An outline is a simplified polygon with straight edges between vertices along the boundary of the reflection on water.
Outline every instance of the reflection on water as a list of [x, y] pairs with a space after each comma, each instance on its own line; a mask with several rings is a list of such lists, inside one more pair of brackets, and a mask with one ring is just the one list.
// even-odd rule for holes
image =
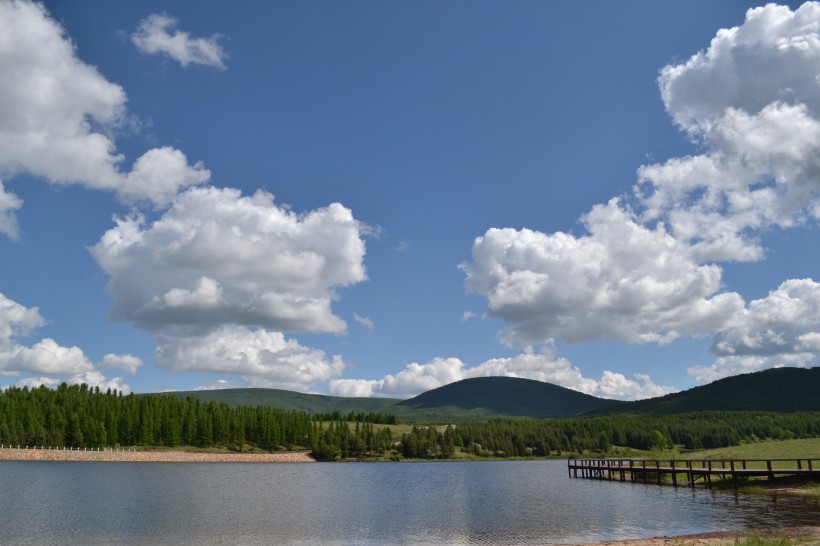
[[267, 464], [0, 462], [0, 543], [32, 543], [303, 544], [531, 544], [575, 543], [723, 530], [816, 524], [820, 517], [817, 499], [737, 495], [733, 493], [568, 478], [563, 461], [508, 462]]

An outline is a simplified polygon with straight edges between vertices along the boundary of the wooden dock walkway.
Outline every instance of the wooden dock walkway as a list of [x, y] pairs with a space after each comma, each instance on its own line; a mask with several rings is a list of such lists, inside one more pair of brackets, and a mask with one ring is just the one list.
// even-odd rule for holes
[[772, 480], [776, 477], [794, 476], [810, 479], [820, 479], [820, 459], [814, 458], [794, 459], [651, 459], [568, 459], [568, 471], [571, 478], [583, 478], [613, 481], [625, 481], [662, 484], [665, 477], [674, 485], [684, 484], [693, 487], [699, 482], [707, 488], [711, 488], [713, 478], [731, 482], [736, 486], [750, 478], [762, 477]]

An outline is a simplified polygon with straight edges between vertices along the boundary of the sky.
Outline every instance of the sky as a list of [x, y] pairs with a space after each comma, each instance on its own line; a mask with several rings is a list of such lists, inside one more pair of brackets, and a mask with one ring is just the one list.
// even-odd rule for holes
[[460, 379], [496, 375], [538, 379], [597, 396], [629, 400], [657, 396], [772, 366], [820, 366], [820, 237], [820, 3], [761, 6], [747, 1], [519, 2], [481, 1], [141, 2], [0, 1], [0, 387], [80, 383], [138, 393], [237, 387], [267, 387], [331, 395], [406, 398]]

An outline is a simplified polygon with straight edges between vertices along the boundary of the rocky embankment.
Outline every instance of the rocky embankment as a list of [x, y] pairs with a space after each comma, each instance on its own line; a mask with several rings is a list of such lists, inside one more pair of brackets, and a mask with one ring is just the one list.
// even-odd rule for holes
[[55, 461], [120, 462], [200, 462], [241, 463], [255, 462], [259, 463], [282, 462], [315, 462], [307, 452], [292, 452], [255, 454], [243, 453], [202, 453], [175, 451], [134, 451], [120, 450], [88, 451], [45, 449], [30, 449], [2, 448], [0, 452], [0, 460]]

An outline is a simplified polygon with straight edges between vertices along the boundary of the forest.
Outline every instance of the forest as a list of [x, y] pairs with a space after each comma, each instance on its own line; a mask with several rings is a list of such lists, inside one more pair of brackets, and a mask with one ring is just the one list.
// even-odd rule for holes
[[286, 411], [260, 406], [241, 406], [233, 408], [224, 403], [204, 402], [192, 397], [182, 400], [170, 395], [124, 395], [120, 392], [104, 391], [84, 385], [62, 385], [54, 389], [40, 387], [31, 389], [10, 387], [0, 392], [0, 445], [84, 448], [99, 448], [119, 446], [142, 446], [218, 448], [240, 451], [251, 449], [270, 451], [299, 449], [312, 450], [316, 458], [323, 460], [339, 457], [353, 458], [382, 453], [393, 444], [389, 428], [375, 431], [371, 423], [357, 423], [352, 429], [347, 422], [342, 421], [326, 424], [305, 412]]
[[62, 384], [55, 389], [10, 387], [0, 392], [0, 445], [87, 448], [126, 446], [276, 451], [287, 450], [310, 450], [317, 460], [380, 458], [388, 455], [394, 459], [454, 458], [459, 451], [479, 457], [545, 457], [587, 452], [605, 453], [614, 446], [644, 450], [672, 448], [693, 449], [724, 447], [762, 440], [820, 437], [820, 412], [773, 413], [769, 412], [703, 412], [661, 416], [633, 415], [545, 419], [507, 418], [447, 427], [415, 425], [396, 442], [390, 428], [374, 423], [396, 423], [393, 416], [381, 414], [312, 414], [298, 411], [286, 411], [263, 406], [230, 406], [225, 403], [159, 394], [137, 395], [79, 385]]
[[448, 426], [443, 432], [435, 427], [414, 426], [410, 433], [403, 436], [399, 449], [406, 456], [425, 458], [449, 458], [454, 453], [450, 445], [480, 457], [544, 457], [589, 452], [605, 453], [613, 446], [633, 448], [641, 450], [668, 449], [677, 446], [685, 450], [703, 449], [734, 446], [744, 442], [820, 437], [820, 412], [788, 413], [744, 412], [700, 412], [677, 415], [563, 418], [555, 419], [496, 419], [481, 423], [463, 424], [453, 428]]

